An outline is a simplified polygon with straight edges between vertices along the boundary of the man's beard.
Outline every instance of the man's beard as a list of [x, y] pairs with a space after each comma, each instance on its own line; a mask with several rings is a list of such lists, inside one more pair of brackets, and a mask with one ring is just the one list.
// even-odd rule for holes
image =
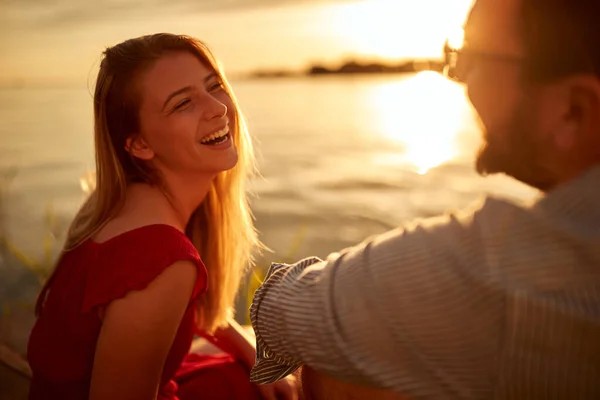
[[547, 191], [556, 185], [556, 177], [549, 169], [544, 167], [541, 156], [547, 144], [537, 138], [536, 132], [539, 128], [534, 119], [537, 111], [534, 102], [530, 97], [521, 101], [508, 124], [497, 130], [488, 132], [481, 122], [481, 126], [484, 133], [484, 143], [480, 149], [476, 161], [476, 169], [478, 173], [484, 176], [497, 173], [503, 173], [540, 190]]

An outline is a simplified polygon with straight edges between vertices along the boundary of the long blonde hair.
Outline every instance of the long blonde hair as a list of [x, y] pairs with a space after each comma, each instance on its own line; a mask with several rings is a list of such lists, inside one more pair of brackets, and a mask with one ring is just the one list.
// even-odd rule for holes
[[261, 246], [254, 226], [245, 186], [246, 181], [255, 171], [252, 142], [233, 92], [216, 60], [206, 45], [197, 39], [187, 36], [162, 33], [131, 39], [106, 50], [98, 74], [94, 96], [94, 116], [96, 175], [96, 188], [76, 215], [69, 229], [63, 251], [53, 272], [42, 289], [36, 305], [36, 314], [40, 314], [44, 302], [62, 258], [62, 254], [72, 250], [91, 237], [121, 210], [124, 204], [127, 186], [134, 182], [143, 182], [153, 185], [160, 185], [159, 178], [155, 172], [143, 164], [136, 161], [125, 149], [125, 141], [133, 132], [138, 132], [140, 99], [136, 89], [136, 77], [167, 52], [184, 51], [192, 54], [218, 74], [235, 106], [236, 122], [231, 134], [239, 155], [238, 164], [230, 170], [219, 173], [212, 183], [206, 198], [193, 214], [186, 228], [186, 233], [197, 249], [208, 270], [209, 280], [209, 290], [197, 303], [199, 327], [207, 333], [212, 333], [217, 328], [224, 325], [233, 308], [236, 294], [245, 271], [252, 264], [254, 254]]

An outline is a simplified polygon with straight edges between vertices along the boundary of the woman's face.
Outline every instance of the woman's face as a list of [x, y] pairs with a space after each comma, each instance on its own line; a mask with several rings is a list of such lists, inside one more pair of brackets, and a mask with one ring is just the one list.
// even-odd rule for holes
[[232, 140], [235, 124], [235, 112], [232, 100], [225, 91], [218, 75], [192, 54], [187, 52], [174, 52], [163, 55], [140, 79], [141, 101], [139, 113], [140, 121], [140, 130], [136, 140], [128, 142], [129, 150], [134, 156], [149, 162], [165, 176], [177, 176], [186, 180], [204, 176], [213, 176], [222, 171], [230, 169], [236, 165], [239, 156]]

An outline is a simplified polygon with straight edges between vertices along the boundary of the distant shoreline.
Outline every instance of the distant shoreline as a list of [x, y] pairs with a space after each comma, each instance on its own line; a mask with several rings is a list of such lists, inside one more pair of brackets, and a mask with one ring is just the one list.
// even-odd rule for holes
[[444, 67], [444, 63], [438, 59], [429, 60], [412, 60], [400, 63], [361, 62], [354, 60], [348, 61], [335, 68], [330, 68], [316, 64], [303, 71], [277, 70], [258, 70], [245, 75], [243, 78], [250, 79], [308, 77], [338, 75], [359, 75], [367, 74], [371, 75], [388, 74], [411, 73], [427, 71], [443, 72]]
[[[261, 69], [245, 73], [239, 72], [228, 74], [231, 80], [243, 80], [283, 78], [296, 78], [340, 75], [338, 76], [404, 74], [428, 71], [443, 72], [444, 64], [440, 59], [416, 59], [395, 63], [374, 62], [351, 60], [345, 62], [336, 67], [329, 67], [319, 64], [314, 64], [303, 70], [271, 69]], [[0, 82], [0, 90], [31, 89], [65, 89], [69, 88], [80, 89], [83, 85], [77, 81], [60, 80], [56, 81], [28, 81], [24, 79], [16, 79], [12, 81]], [[91, 94], [93, 85], [88, 80], [86, 84]]]

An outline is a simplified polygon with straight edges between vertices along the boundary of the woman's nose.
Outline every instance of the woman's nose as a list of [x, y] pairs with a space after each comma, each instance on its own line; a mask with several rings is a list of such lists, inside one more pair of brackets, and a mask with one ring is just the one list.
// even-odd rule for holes
[[207, 94], [203, 105], [204, 111], [204, 119], [209, 120], [216, 118], [221, 118], [226, 115], [228, 110], [226, 105], [216, 99], [216, 98], [209, 94]]

